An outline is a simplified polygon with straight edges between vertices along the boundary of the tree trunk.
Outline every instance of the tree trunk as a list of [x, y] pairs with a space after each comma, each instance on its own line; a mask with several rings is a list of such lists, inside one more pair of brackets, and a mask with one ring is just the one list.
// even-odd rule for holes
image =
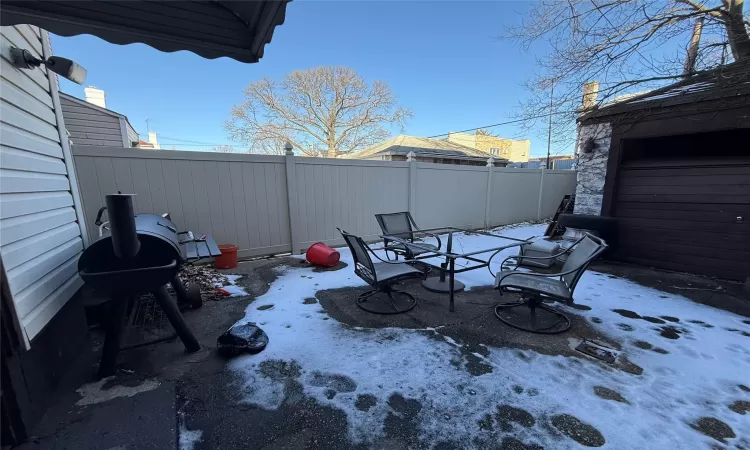
[[684, 75], [688, 76], [695, 71], [695, 66], [699, 48], [704, 20], [704, 17], [698, 17], [695, 21], [693, 32], [687, 51], [686, 59], [684, 67]]
[[750, 59], [750, 39], [744, 21], [744, 0], [727, 0], [728, 5], [727, 12], [729, 17], [726, 23], [727, 33], [730, 45], [735, 61], [747, 60]]

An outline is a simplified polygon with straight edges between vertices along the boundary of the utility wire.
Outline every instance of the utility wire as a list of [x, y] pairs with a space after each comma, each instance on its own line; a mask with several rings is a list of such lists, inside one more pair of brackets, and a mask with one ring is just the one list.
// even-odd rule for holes
[[[528, 117], [523, 118], [499, 123], [472, 128], [458, 131], [454, 131], [450, 132], [426, 137], [429, 138], [434, 138], [448, 135], [451, 133], [460, 133], [495, 127], [505, 125], [517, 123], [540, 118], [545, 118], [549, 117], [550, 113], [546, 113], [540, 115]], [[562, 111], [552, 112], [552, 115], [568, 114], [576, 111], [572, 110], [570, 111]]]
[[[440, 134], [426, 137], [429, 138], [433, 138], [447, 136], [451, 133], [460, 133], [495, 127], [505, 125], [523, 122], [529, 120], [543, 118], [547, 118], [551, 115], [569, 114], [577, 111], [575, 110], [570, 110], [568, 111], [559, 111], [532, 116], [483, 126]], [[225, 143], [210, 143], [172, 138], [164, 136], [165, 141], [159, 143], [172, 145], [176, 142], [189, 144], [193, 146], [210, 146], [233, 145], [237, 145], [239, 144]], [[166, 140], [171, 141], [176, 141], [174, 142], [166, 142]]]

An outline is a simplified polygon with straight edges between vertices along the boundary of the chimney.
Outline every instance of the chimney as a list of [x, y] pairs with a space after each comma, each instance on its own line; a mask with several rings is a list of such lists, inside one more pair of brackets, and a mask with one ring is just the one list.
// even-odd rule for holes
[[86, 101], [97, 106], [104, 108], [106, 108], [106, 99], [105, 92], [92, 86], [89, 86], [84, 89]]
[[583, 111], [590, 109], [596, 104], [599, 87], [598, 81], [592, 81], [584, 84], [583, 88], [582, 107]]
[[157, 138], [157, 134], [158, 133], [149, 131], [148, 134], [148, 142], [152, 144], [154, 147], [154, 149], [160, 149]]

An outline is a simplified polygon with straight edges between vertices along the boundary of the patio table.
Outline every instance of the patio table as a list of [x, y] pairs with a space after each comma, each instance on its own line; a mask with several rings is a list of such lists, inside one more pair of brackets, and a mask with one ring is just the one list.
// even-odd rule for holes
[[[417, 248], [427, 252], [413, 259], [440, 271], [440, 276], [426, 279], [422, 283], [424, 288], [436, 292], [449, 292], [449, 312], [455, 312], [454, 293], [463, 289], [463, 284], [455, 280], [455, 274], [477, 269], [488, 267], [491, 257], [486, 261], [477, 257], [482, 254], [498, 252], [528, 242], [525, 240], [482, 231], [468, 230], [456, 227], [443, 227], [437, 228], [416, 230], [412, 233], [428, 232], [432, 234], [448, 234], [445, 250], [436, 250], [418, 242], [414, 242], [399, 236], [405, 236], [411, 233], [399, 233], [380, 235], [383, 239], [399, 243], [407, 247]], [[512, 243], [474, 251], [458, 253], [453, 251], [453, 233], [463, 233], [478, 234], [512, 241]], [[464, 259], [476, 264], [456, 269], [455, 265], [456, 259]], [[444, 257], [444, 262], [437, 266], [425, 260], [437, 257]]]

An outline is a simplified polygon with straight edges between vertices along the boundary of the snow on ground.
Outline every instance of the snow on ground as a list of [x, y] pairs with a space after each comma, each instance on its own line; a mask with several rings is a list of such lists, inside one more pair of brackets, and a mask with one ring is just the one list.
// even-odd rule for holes
[[[625, 280], [589, 271], [583, 276], [576, 290], [576, 302], [593, 308], [589, 311], [569, 311], [591, 318], [595, 326], [620, 341], [630, 360], [645, 369], [639, 377], [588, 359], [545, 355], [527, 350], [491, 347], [485, 361], [493, 366], [493, 372], [475, 377], [448, 362], [459, 357], [461, 342], [434, 338], [440, 330], [377, 329], [367, 330], [348, 327], [328, 317], [318, 304], [303, 304], [319, 290], [365, 285], [353, 272], [349, 250], [340, 249], [342, 260], [350, 266], [340, 271], [313, 273], [310, 268], [284, 269], [267, 293], [248, 306], [243, 322], [257, 322], [271, 338], [266, 351], [234, 360], [230, 367], [245, 377], [244, 401], [268, 409], [277, 409], [284, 399], [284, 381], [270, 378], [261, 369], [264, 361], [279, 360], [299, 363], [304, 392], [322, 403], [346, 412], [352, 441], [373, 442], [382, 437], [384, 422], [390, 411], [388, 400], [394, 392], [421, 402], [418, 425], [422, 440], [434, 443], [449, 439], [469, 449], [490, 435], [477, 424], [488, 415], [495, 415], [499, 404], [528, 410], [537, 422], [530, 428], [514, 425], [513, 436], [525, 442], [535, 442], [547, 448], [580, 448], [579, 444], [555, 432], [549, 424], [552, 416], [568, 413], [600, 430], [606, 440], [604, 448], [673, 449], [709, 448], [714, 441], [689, 426], [702, 416], [716, 417], [732, 427], [739, 437], [733, 441], [747, 445], [750, 416], [733, 413], [726, 405], [750, 396], [737, 388], [738, 384], [750, 385], [750, 338], [735, 330], [750, 331], [750, 326], [739, 316], [692, 302], [682, 297], [658, 291]], [[457, 236], [456, 243], [465, 250], [494, 246], [494, 238], [479, 235]], [[611, 310], [622, 308], [645, 316], [677, 316], [680, 323], [655, 324], [645, 320], [629, 319]], [[464, 273], [456, 277], [469, 286], [492, 285], [492, 278], [485, 269]], [[541, 225], [500, 230], [504, 234], [523, 238], [543, 234]], [[594, 385], [618, 391], [629, 403], [606, 400], [594, 395]], [[377, 403], [366, 412], [355, 407], [358, 396], [367, 394], [375, 397]], [[675, 341], [658, 335], [665, 325], [674, 325], [681, 337]], [[669, 353], [663, 354], [634, 345], [641, 340]], [[331, 389], [338, 393], [329, 399]]]
[[215, 283], [215, 286], [222, 289], [230, 294], [229, 297], [247, 296], [248, 294], [245, 290], [236, 284], [237, 280], [243, 276], [241, 275], [235, 275], [227, 274], [229, 275], [224, 275], [229, 283], [229, 285], [224, 285], [221, 283]]

